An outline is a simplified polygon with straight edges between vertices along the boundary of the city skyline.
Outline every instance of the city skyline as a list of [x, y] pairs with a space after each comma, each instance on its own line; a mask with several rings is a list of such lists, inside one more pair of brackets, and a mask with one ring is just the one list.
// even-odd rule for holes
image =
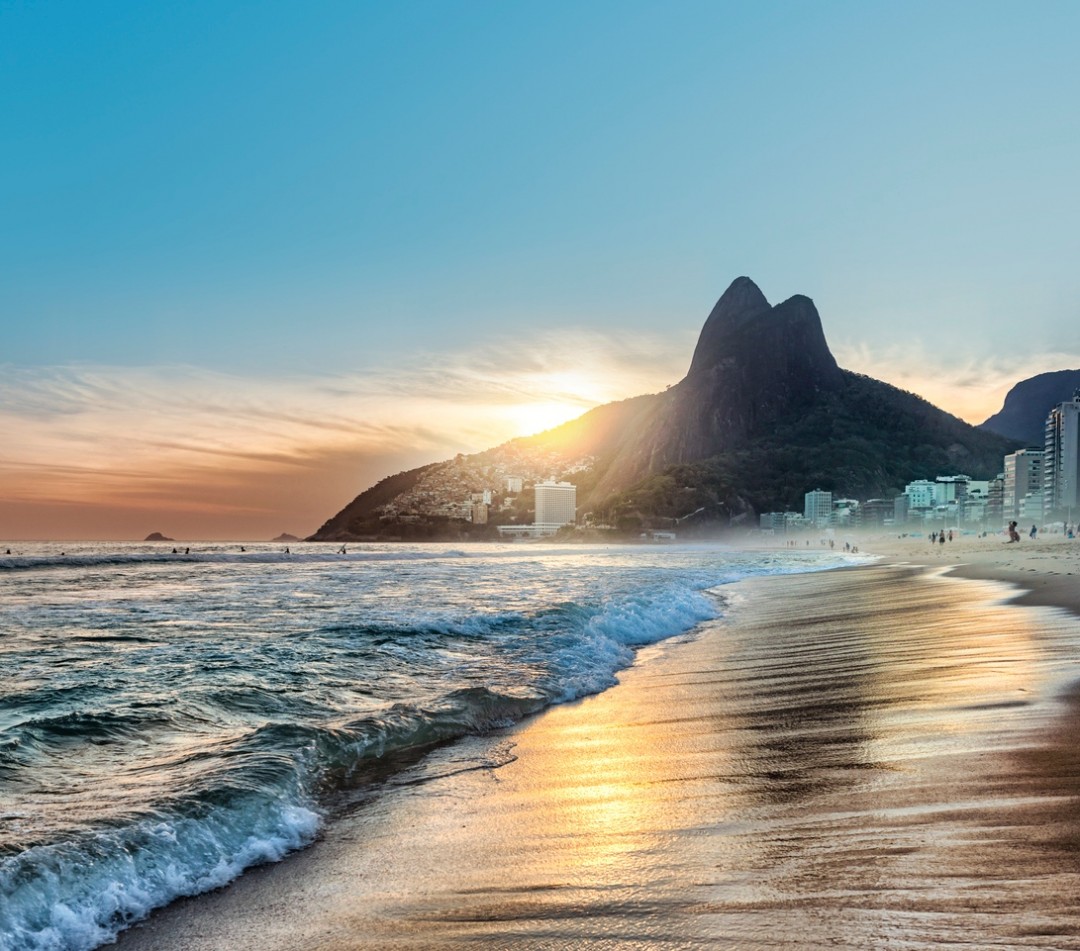
[[662, 389], [683, 377], [704, 316], [733, 277], [749, 274], [774, 304], [798, 292], [813, 297], [839, 364], [905, 388], [975, 424], [995, 412], [1013, 383], [1039, 372], [1080, 366], [1080, 239], [1075, 232], [1080, 133], [1068, 120], [1080, 81], [1072, 45], [1080, 10], [1066, 3], [931, 6], [675, 4], [620, 3], [383, 7], [373, 4], [145, 7], [121, 2], [105, 9], [0, 4], [0, 176], [3, 348], [0, 532], [11, 538], [141, 537], [154, 529], [188, 539], [306, 534], [379, 477], [549, 427], [601, 403]]

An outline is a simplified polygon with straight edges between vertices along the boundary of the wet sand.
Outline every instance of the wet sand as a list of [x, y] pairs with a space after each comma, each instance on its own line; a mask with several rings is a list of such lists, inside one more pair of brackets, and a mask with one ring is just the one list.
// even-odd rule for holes
[[[330, 824], [322, 842], [278, 865], [254, 871], [223, 891], [172, 906], [120, 937], [121, 951], [409, 948], [889, 948], [1080, 948], [1080, 753], [1075, 742], [1080, 724], [1080, 619], [1064, 611], [1007, 603], [1016, 592], [997, 582], [947, 578], [943, 570], [971, 551], [915, 552], [900, 545], [883, 564], [822, 574], [762, 579], [731, 586], [729, 615], [700, 633], [645, 650], [617, 687], [597, 697], [549, 711], [510, 731], [446, 747], [390, 783], [379, 796]], [[989, 548], [975, 574], [1001, 576], [1000, 550]]]

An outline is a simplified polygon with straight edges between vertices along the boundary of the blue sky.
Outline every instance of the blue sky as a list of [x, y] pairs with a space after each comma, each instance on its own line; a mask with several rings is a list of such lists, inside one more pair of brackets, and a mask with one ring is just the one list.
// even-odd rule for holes
[[[709, 308], [734, 276], [750, 274], [774, 303], [798, 292], [814, 297], [840, 363], [903, 385], [976, 422], [997, 409], [1005, 388], [1031, 372], [1080, 365], [1080, 59], [1080, 3], [226, 3], [0, 3], [0, 368], [8, 377], [0, 425], [10, 430], [0, 469], [32, 475], [116, 423], [123, 393], [145, 409], [128, 431], [161, 429], [155, 410], [179, 390], [214, 394], [190, 419], [220, 418], [222, 442], [236, 444], [243, 422], [228, 411], [244, 393], [290, 393], [290, 413], [378, 420], [388, 434], [365, 469], [363, 447], [321, 444], [311, 430], [289, 444], [348, 458], [332, 492], [283, 528], [304, 533], [356, 493], [386, 466], [449, 450], [481, 448], [514, 432], [480, 417], [509, 393], [576, 411], [593, 401], [652, 390], [680, 378]], [[377, 400], [398, 379], [440, 391], [433, 364], [473, 395], [445, 420], [439, 445], [411, 443], [410, 407]], [[0, 514], [18, 532], [62, 500], [70, 517], [72, 493], [57, 474], [54, 487]], [[574, 369], [577, 383], [545, 396], [542, 382], [572, 354], [598, 357]], [[341, 380], [341, 402], [327, 406], [325, 379]], [[42, 420], [65, 423], [40, 446]], [[230, 530], [263, 531], [256, 514]], [[185, 419], [170, 412], [169, 431], [184, 436]], [[193, 422], [190, 443], [208, 438]]]

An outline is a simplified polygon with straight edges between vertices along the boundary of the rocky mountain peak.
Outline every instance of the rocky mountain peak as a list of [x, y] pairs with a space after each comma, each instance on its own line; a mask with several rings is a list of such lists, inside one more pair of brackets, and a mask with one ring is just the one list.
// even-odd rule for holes
[[[978, 478], [998, 472], [1003, 455], [1017, 444], [990, 432], [980, 432], [913, 395], [838, 367], [829, 349], [816, 306], [808, 296], [796, 295], [772, 307], [752, 279], [740, 277], [725, 291], [705, 321], [687, 377], [663, 391], [597, 407], [577, 419], [535, 436], [515, 440], [477, 458], [477, 468], [490, 468], [494, 452], [501, 452], [521, 472], [531, 458], [542, 472], [564, 473], [579, 486], [579, 505], [587, 508], [633, 506], [669, 520], [703, 512], [724, 523], [748, 506], [759, 512], [802, 505], [802, 493], [814, 486], [871, 497], [890, 497], [906, 482], [938, 472], [965, 471]], [[324, 525], [313, 538], [340, 540], [393, 533], [394, 537], [420, 537], [415, 522], [385, 525], [382, 517], [387, 504], [411, 492], [439, 463], [389, 477], [364, 492]], [[431, 533], [453, 532], [444, 516], [432, 513]]]
[[810, 297], [796, 295], [773, 307], [769, 303], [755, 283], [747, 277], [739, 277], [730, 285], [711, 312], [701, 332], [687, 377], [687, 381], [715, 375], [719, 368], [739, 365], [753, 373], [762, 372], [761, 384], [792, 373], [802, 377], [805, 384], [814, 385], [836, 379], [839, 369], [827, 345], [818, 311]]
[[1023, 442], [1029, 446], [1042, 446], [1044, 439], [1044, 427], [1047, 415], [1054, 406], [1071, 399], [1080, 387], [1080, 369], [1069, 369], [1039, 374], [1016, 383], [1006, 395], [1002, 409], [981, 424], [980, 428]]
[[735, 333], [771, 309], [770, 304], [756, 284], [749, 277], [741, 276], [734, 280], [717, 302], [703, 326], [691, 363], [690, 374], [709, 368], [723, 357], [727, 343]]

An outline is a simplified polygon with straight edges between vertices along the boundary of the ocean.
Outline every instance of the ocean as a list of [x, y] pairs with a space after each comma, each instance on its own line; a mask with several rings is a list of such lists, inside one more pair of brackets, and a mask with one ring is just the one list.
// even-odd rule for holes
[[606, 690], [635, 658], [635, 648], [688, 632], [724, 615], [726, 585], [746, 577], [822, 570], [857, 560], [836, 552], [785, 550], [746, 553], [716, 546], [382, 545], [336, 546], [220, 543], [186, 544], [90, 544], [16, 544], [0, 560], [0, 944], [2, 951], [86, 951], [107, 942], [156, 907], [222, 886], [253, 865], [276, 861], [312, 842], [344, 803], [377, 793], [379, 781], [442, 743], [503, 727], [546, 707]]

